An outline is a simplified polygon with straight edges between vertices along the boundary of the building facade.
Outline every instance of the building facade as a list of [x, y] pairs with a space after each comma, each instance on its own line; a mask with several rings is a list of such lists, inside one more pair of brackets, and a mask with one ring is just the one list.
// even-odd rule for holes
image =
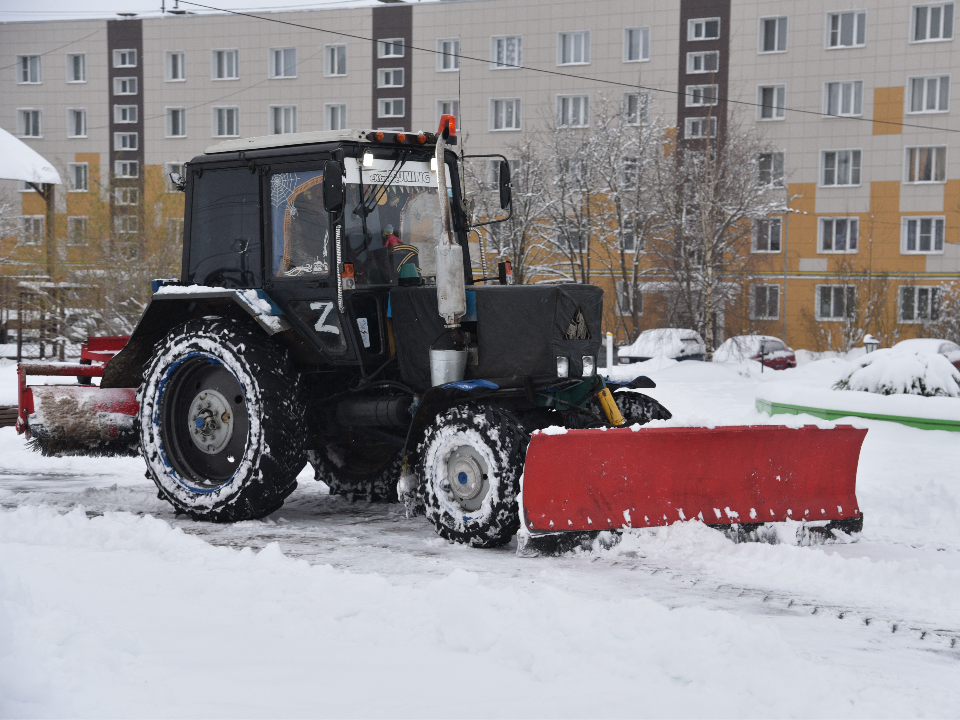
[[[782, 192], [790, 211], [757, 224], [753, 250], [761, 256], [751, 303], [759, 328], [799, 347], [815, 347], [817, 330], [843, 322], [852, 302], [865, 303], [863, 285], [849, 278], [881, 276], [890, 327], [908, 338], [932, 317], [945, 284], [960, 279], [960, 159], [951, 70], [960, 60], [954, 33], [954, 2], [907, 4], [812, 2], [715, 0], [554, 2], [548, 7], [526, 0], [452, 0], [262, 15], [268, 20], [226, 14], [1, 24], [0, 67], [6, 68], [0, 124], [58, 165], [66, 184], [56, 189], [57, 258], [64, 263], [83, 263], [83, 238], [99, 188], [110, 188], [108, 213], [114, 229], [133, 235], [163, 224], [175, 238], [183, 205], [165, 176], [222, 138], [352, 127], [376, 129], [434, 129], [441, 113], [457, 114], [471, 153], [498, 152], [560, 116], [566, 125], [588, 127], [597, 104], [611, 102], [640, 117], [658, 115], [684, 139], [712, 136], [733, 122], [755, 126], [774, 151], [758, 159], [758, 171]], [[23, 236], [42, 236], [43, 204], [38, 195], [6, 184], [22, 216]], [[27, 243], [13, 273], [28, 273], [33, 257], [41, 267], [42, 245]]]

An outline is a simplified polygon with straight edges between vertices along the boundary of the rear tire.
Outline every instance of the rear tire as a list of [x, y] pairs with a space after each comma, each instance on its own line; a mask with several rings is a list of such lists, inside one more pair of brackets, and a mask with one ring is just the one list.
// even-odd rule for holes
[[362, 500], [369, 502], [398, 502], [397, 485], [402, 470], [402, 452], [400, 448], [384, 445], [361, 445], [354, 443], [329, 443], [319, 451], [308, 451], [307, 458], [315, 470], [315, 479], [324, 482], [330, 489], [330, 495], [342, 495], [351, 501]]
[[440, 415], [427, 431], [418, 451], [418, 471], [427, 519], [431, 521], [440, 536], [452, 541], [477, 547], [495, 547], [508, 543], [520, 527], [518, 498], [524, 458], [529, 440], [518, 420], [500, 408], [472, 405], [453, 407]]
[[653, 420], [668, 420], [672, 418], [672, 414], [656, 400], [644, 394], [636, 392], [617, 392], [614, 397], [627, 426], [637, 424], [644, 425]]
[[296, 487], [296, 476], [304, 464], [305, 410], [298, 373], [291, 363], [287, 352], [256, 330], [237, 321], [210, 317], [187, 321], [171, 331], [156, 347], [137, 394], [139, 435], [149, 477], [156, 483], [161, 495], [178, 510], [197, 520], [231, 522], [261, 518], [281, 508], [285, 499]]

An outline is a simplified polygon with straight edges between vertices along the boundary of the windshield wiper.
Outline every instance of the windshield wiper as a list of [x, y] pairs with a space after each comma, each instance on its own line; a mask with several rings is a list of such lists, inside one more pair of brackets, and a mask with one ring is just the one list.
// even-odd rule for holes
[[[395, 161], [393, 166], [387, 174], [382, 183], [372, 191], [369, 197], [362, 199], [362, 216], [365, 217], [375, 209], [380, 192], [389, 184], [393, 182], [400, 168], [410, 154], [410, 150], [402, 150]], [[373, 202], [368, 208], [368, 202]], [[355, 213], [361, 209], [358, 207]]]

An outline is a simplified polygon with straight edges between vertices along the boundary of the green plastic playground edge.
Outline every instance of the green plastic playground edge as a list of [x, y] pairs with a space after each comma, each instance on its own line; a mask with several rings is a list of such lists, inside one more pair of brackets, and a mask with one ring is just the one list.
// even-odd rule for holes
[[756, 407], [759, 412], [765, 412], [772, 416], [778, 414], [789, 414], [796, 415], [804, 413], [823, 419], [832, 421], [847, 417], [856, 417], [893, 422], [925, 430], [940, 430], [956, 432], [960, 432], [960, 421], [877, 414], [844, 410], [836, 410], [803, 406], [774, 402], [757, 397]]

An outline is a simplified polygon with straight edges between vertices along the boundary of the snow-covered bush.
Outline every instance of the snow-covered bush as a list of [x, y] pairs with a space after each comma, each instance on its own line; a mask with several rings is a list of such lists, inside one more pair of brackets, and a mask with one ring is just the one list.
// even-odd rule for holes
[[885, 395], [906, 394], [960, 398], [960, 372], [943, 355], [932, 353], [911, 353], [894, 349], [882, 349], [865, 355], [852, 362], [853, 367], [834, 385], [834, 389], [866, 391]]

